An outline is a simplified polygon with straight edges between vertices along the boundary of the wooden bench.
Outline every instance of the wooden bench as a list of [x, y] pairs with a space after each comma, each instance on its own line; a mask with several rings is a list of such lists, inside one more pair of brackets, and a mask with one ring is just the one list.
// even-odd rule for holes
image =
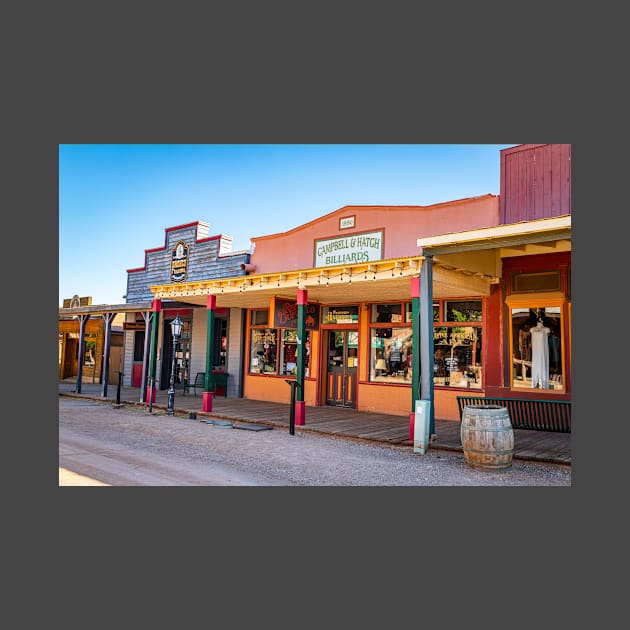
[[[227, 397], [227, 382], [229, 374], [226, 372], [213, 372], [212, 374], [213, 386], [212, 390], [216, 396], [217, 385], [223, 388], [224, 397]], [[188, 383], [185, 388], [185, 392], [191, 389], [196, 397], [196, 388], [200, 389], [202, 392], [205, 391], [205, 372], [197, 372], [194, 383]]]
[[540, 400], [534, 399], [500, 398], [477, 396], [462, 395], [456, 397], [459, 409], [460, 423], [465, 405], [497, 405], [508, 408], [507, 409], [513, 429], [523, 429], [567, 433], [571, 433], [571, 401], [561, 400]]

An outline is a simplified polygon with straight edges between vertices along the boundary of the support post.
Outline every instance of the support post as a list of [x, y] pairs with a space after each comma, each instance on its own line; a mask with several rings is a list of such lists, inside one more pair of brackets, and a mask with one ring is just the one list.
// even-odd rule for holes
[[146, 401], [149, 405], [149, 412], [152, 412], [152, 406], [155, 401], [156, 395], [156, 388], [155, 383], [157, 356], [158, 330], [158, 326], [159, 314], [161, 310], [161, 300], [157, 299], [154, 299], [152, 305], [151, 345], [150, 349], [149, 366], [149, 382], [147, 390], [147, 397]]
[[215, 326], [216, 295], [208, 295], [207, 302], [207, 318], [206, 349], [205, 379], [202, 406], [203, 412], [212, 412], [213, 406], [213, 398], [214, 380], [212, 371], [213, 367], [214, 348]]
[[88, 314], [82, 314], [77, 316], [80, 324], [79, 343], [77, 374], [76, 391], [77, 393], [81, 393], [82, 380], [83, 366], [85, 350], [85, 340], [86, 324], [91, 315]]
[[118, 374], [117, 392], [116, 395], [116, 404], [120, 406], [121, 386], [123, 374], [123, 373], [119, 371]]
[[143, 353], [142, 375], [140, 393], [140, 402], [145, 402], [147, 393], [148, 369], [150, 341], [151, 319], [151, 311], [146, 311], [141, 313], [145, 324], [145, 335]]
[[412, 312], [412, 357], [411, 368], [412, 372], [411, 395], [410, 427], [409, 434], [409, 440], [414, 441], [415, 423], [415, 416], [416, 402], [420, 397], [420, 294], [420, 277], [411, 277], [411, 284]]
[[103, 374], [102, 397], [106, 398], [108, 393], [109, 375], [110, 354], [111, 344], [111, 328], [112, 322], [116, 314], [114, 313], [101, 314], [105, 324], [105, 342], [103, 366]]
[[[305, 426], [305, 421], [304, 381], [305, 375], [306, 337], [307, 337], [306, 326], [306, 313], [308, 301], [307, 289], [299, 289], [297, 293], [297, 362], [296, 376], [297, 398], [295, 413], [296, 414], [295, 421], [298, 426]], [[292, 396], [295, 398], [295, 391]]]
[[421, 398], [430, 402], [429, 414], [430, 416], [429, 433], [432, 437], [435, 433], [434, 388], [434, 335], [433, 312], [433, 296], [432, 285], [433, 257], [428, 255], [423, 258], [420, 280], [420, 340], [421, 350], [420, 354], [421, 376], [420, 390]]
[[295, 431], [295, 427], [296, 421], [295, 422], [296, 412], [296, 389], [300, 389], [299, 383], [295, 380], [285, 379], [285, 381], [290, 387], [290, 406], [289, 427], [289, 431], [290, 435], [294, 435]]

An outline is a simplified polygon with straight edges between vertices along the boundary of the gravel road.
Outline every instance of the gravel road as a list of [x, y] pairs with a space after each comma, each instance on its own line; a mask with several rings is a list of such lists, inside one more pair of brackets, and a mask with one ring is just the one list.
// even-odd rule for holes
[[256, 431], [209, 424], [185, 417], [168, 417], [160, 410], [155, 415], [134, 407], [115, 408], [111, 403], [90, 401], [60, 396], [59, 401], [59, 449], [60, 485], [163, 486], [506, 486], [571, 486], [571, 467], [562, 465], [514, 460], [511, 468], [500, 471], [476, 470], [467, 465], [462, 453], [431, 449], [424, 455], [414, 453], [411, 447], [391, 447], [310, 434], [296, 427], [295, 435], [278, 428]]

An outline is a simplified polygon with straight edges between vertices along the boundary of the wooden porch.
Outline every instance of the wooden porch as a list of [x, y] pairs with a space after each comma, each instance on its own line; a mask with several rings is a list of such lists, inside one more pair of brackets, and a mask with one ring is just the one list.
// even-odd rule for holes
[[[409, 418], [377, 413], [358, 412], [354, 410], [328, 406], [310, 407], [306, 408], [306, 425], [295, 427], [296, 432], [307, 431], [345, 439], [364, 440], [397, 447], [413, 448], [413, 442], [409, 440]], [[287, 386], [287, 404], [220, 396], [213, 397], [213, 413], [202, 413], [202, 395], [183, 394], [182, 389], [176, 390], [174, 403], [176, 415], [196, 412], [198, 420], [208, 417], [246, 423], [257, 423], [288, 430], [290, 417], [289, 390]], [[531, 430], [514, 429], [515, 449], [513, 458], [571, 465], [571, 434]], [[460, 422], [435, 419], [435, 441], [431, 443], [430, 448], [463, 452], [460, 441]], [[103, 400], [101, 385], [82, 383], [82, 393], [77, 395], [75, 382], [64, 381], [59, 383], [59, 394]], [[148, 407], [140, 398], [140, 388], [122, 386], [120, 390], [120, 402]], [[158, 390], [152, 411], [163, 414], [167, 404], [167, 390]], [[117, 401], [117, 387], [109, 384], [107, 400]]]

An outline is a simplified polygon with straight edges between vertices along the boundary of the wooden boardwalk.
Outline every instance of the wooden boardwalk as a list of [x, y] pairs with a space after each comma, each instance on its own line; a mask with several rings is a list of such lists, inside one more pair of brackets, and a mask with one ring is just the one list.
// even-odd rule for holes
[[[376, 413], [358, 412], [354, 410], [328, 406], [310, 407], [306, 408], [306, 426], [295, 426], [295, 432], [308, 431], [346, 439], [363, 440], [400, 447], [413, 448], [413, 442], [409, 440], [409, 417]], [[201, 412], [202, 395], [184, 394], [179, 390], [175, 391], [175, 413], [180, 414], [196, 413], [198, 418], [209, 417], [245, 423], [256, 423], [288, 430], [290, 421], [290, 403], [277, 403], [219, 396], [213, 398], [213, 412], [209, 414]], [[513, 458], [571, 465], [571, 434], [526, 430], [514, 430], [515, 451]], [[463, 452], [460, 440], [460, 422], [435, 419], [435, 438], [429, 448], [442, 449]], [[140, 388], [120, 387], [120, 401], [145, 406], [140, 400]], [[101, 385], [83, 383], [80, 396], [103, 400]], [[159, 390], [153, 408], [157, 411], [163, 411], [167, 404], [167, 391]], [[76, 383], [64, 381], [59, 383], [59, 393], [76, 396]], [[115, 401], [117, 397], [117, 387], [109, 386], [107, 400]]]

